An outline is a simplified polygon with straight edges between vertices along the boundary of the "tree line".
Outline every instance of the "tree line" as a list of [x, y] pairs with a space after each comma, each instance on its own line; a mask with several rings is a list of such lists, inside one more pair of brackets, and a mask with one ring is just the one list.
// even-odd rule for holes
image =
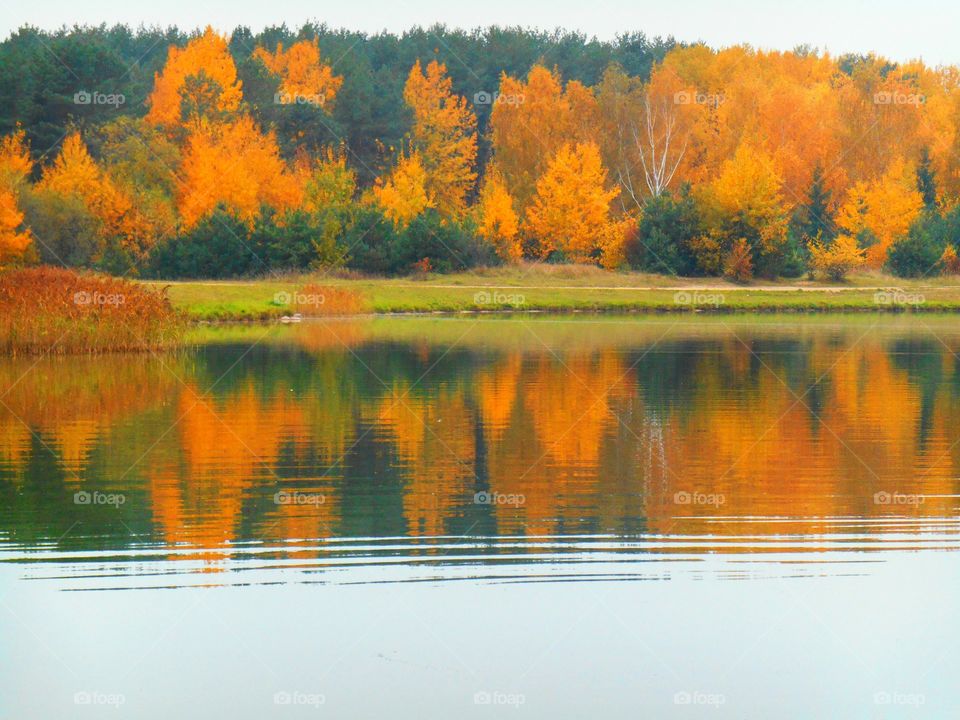
[[280, 27], [232, 32], [85, 27], [46, 32], [23, 27], [0, 46], [0, 265], [42, 261], [143, 276], [218, 277], [313, 267], [347, 267], [383, 275], [525, 261], [590, 263], [678, 275], [724, 275], [736, 279], [817, 274], [837, 279], [860, 267], [887, 268], [903, 276], [960, 271], [955, 244], [960, 237], [960, 69], [927, 67], [919, 61], [896, 64], [874, 55], [833, 56], [803, 47], [784, 53], [739, 46], [718, 50], [630, 33], [606, 43], [573, 33], [497, 28], [467, 32], [442, 27], [369, 35], [308, 24], [296, 30]]

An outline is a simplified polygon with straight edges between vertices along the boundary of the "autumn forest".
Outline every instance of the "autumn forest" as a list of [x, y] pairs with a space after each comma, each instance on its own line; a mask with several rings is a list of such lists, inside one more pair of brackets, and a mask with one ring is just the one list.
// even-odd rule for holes
[[493, 28], [469, 33], [438, 28], [372, 36], [308, 24], [300, 29], [235, 30], [232, 34], [98, 27], [46, 32], [25, 27], [0, 44], [0, 265], [51, 263], [139, 277], [231, 277], [281, 270], [343, 267], [371, 274], [401, 274], [530, 261], [581, 263], [683, 276], [776, 277], [816, 276], [837, 280], [862, 267], [913, 277], [960, 272], [960, 69], [854, 55], [833, 56], [804, 46], [789, 52], [759, 51], [746, 46], [719, 49], [627, 34], [607, 44], [578, 35]]

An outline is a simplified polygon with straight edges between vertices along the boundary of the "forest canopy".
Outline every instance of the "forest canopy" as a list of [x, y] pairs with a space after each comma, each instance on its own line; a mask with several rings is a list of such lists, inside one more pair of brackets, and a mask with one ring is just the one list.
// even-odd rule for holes
[[862, 266], [913, 276], [953, 271], [960, 232], [960, 70], [918, 62], [895, 63], [873, 55], [834, 56], [803, 47], [790, 52], [760, 51], [744, 46], [716, 49], [631, 33], [606, 43], [580, 34], [496, 27], [468, 32], [439, 27], [370, 35], [309, 24], [295, 30], [280, 25], [260, 32], [106, 27], [78, 27], [49, 33], [25, 26], [0, 44], [0, 266], [39, 261], [140, 276], [207, 277], [254, 274], [276, 269], [347, 266], [364, 272], [391, 274], [523, 261], [575, 262], [680, 275], [797, 276], [806, 272], [836, 279]]

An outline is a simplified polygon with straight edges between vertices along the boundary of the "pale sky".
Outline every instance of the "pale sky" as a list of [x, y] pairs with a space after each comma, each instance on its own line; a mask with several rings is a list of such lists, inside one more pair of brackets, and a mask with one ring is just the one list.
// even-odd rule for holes
[[608, 40], [620, 32], [641, 30], [649, 36], [670, 35], [685, 41], [703, 40], [714, 48], [746, 42], [760, 48], [789, 49], [803, 42], [836, 53], [873, 51], [899, 61], [921, 57], [929, 64], [960, 64], [960, 0], [581, 0], [473, 0], [464, 3], [453, 0], [118, 0], [4, 0], [0, 5], [0, 35], [4, 37], [25, 23], [49, 29], [63, 25], [125, 22], [134, 25], [177, 25], [185, 30], [209, 24], [226, 32], [241, 24], [257, 31], [264, 26], [285, 23], [292, 28], [311, 18], [332, 26], [374, 32], [385, 30], [399, 32], [416, 24], [428, 26], [438, 21], [453, 27], [470, 28], [494, 24], [578, 30]]

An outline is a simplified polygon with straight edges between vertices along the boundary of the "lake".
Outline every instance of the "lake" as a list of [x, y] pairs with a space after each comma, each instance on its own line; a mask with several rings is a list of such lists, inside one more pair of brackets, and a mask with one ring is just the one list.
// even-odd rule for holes
[[960, 322], [931, 316], [790, 317], [466, 316], [315, 321], [289, 326], [227, 326], [197, 330], [188, 349], [167, 355], [4, 359], [0, 369], [0, 718], [128, 717], [551, 718], [956, 717], [958, 710], [960, 567]]

